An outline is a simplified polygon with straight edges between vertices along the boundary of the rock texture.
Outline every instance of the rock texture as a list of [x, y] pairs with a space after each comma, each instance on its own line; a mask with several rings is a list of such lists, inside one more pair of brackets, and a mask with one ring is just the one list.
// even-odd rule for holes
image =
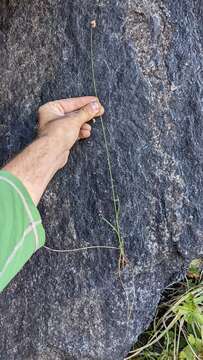
[[[203, 179], [202, 106], [203, 80], [202, 56], [203, 36], [203, 8], [201, 0], [47, 0], [2, 0], [0, 6], [0, 150], [1, 164], [31, 141], [35, 134], [36, 112], [39, 105], [51, 99], [93, 94], [90, 58], [90, 20], [97, 18], [97, 27], [94, 33], [95, 66], [99, 95], [107, 110], [104, 119], [108, 134], [115, 183], [121, 204], [121, 227], [128, 263], [119, 278], [118, 271], [118, 251], [106, 249], [91, 250], [70, 254], [51, 253], [44, 249], [39, 250], [0, 297], [0, 360], [7, 360], [70, 360], [123, 360], [137, 337], [149, 325], [164, 288], [183, 276], [190, 260], [203, 254], [202, 183]], [[108, 170], [100, 121], [93, 125], [93, 134], [90, 140], [78, 143], [72, 152], [69, 164], [53, 179], [42, 200], [40, 207], [47, 236], [47, 244], [53, 248], [70, 249], [92, 245], [117, 245], [116, 238], [101, 216], [113, 221], [113, 211]]]

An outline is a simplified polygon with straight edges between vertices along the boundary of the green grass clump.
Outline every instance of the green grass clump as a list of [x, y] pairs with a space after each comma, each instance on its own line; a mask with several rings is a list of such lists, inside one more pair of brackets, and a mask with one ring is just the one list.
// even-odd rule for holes
[[143, 334], [134, 348], [126, 359], [149, 360], [194, 360], [196, 359], [203, 360], [203, 281], [202, 264], [201, 260], [196, 260], [192, 262], [185, 281], [178, 284], [172, 288], [170, 288], [165, 296], [166, 300], [159, 305], [157, 313], [153, 323], [148, 331]]

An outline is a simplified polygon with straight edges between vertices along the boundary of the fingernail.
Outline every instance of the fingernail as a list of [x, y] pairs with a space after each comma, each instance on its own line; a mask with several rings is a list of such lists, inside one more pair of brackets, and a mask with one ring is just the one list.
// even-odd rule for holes
[[90, 103], [91, 107], [93, 112], [98, 112], [100, 108], [100, 106], [98, 102], [99, 101], [94, 101]]

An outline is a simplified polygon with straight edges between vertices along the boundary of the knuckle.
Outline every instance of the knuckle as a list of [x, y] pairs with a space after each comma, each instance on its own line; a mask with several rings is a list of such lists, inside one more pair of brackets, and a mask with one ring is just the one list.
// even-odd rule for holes
[[38, 109], [38, 115], [41, 116], [44, 112], [44, 110], [45, 112], [47, 108], [47, 104], [43, 104], [45, 105], [41, 105]]
[[45, 111], [47, 110], [53, 105], [53, 101], [50, 101], [40, 106], [38, 110], [38, 113], [42, 113], [40, 112]]
[[45, 105], [43, 105], [39, 107], [38, 110], [38, 111], [39, 116], [42, 112], [43, 110], [43, 106]]

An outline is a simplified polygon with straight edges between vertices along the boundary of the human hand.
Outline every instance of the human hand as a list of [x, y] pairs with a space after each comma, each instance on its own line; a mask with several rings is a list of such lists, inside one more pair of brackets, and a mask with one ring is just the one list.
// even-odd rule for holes
[[38, 133], [38, 137], [46, 136], [51, 143], [51, 147], [61, 154], [61, 163], [60, 167], [64, 166], [67, 161], [70, 150], [76, 141], [80, 139], [87, 139], [91, 134], [91, 126], [87, 122], [95, 117], [100, 116], [104, 113], [104, 109], [96, 97], [87, 96], [87, 97], [64, 99], [50, 102], [40, 107], [38, 113], [38, 118], [39, 122]]
[[71, 148], [78, 139], [87, 139], [91, 134], [91, 127], [87, 122], [94, 118], [103, 114], [104, 109], [96, 97], [82, 97], [80, 98], [67, 99], [49, 102], [39, 108], [39, 121], [38, 138], [34, 141], [9, 162], [5, 165], [4, 170], [8, 171], [18, 178], [24, 185], [27, 189], [35, 204], [37, 205], [49, 182], [57, 171], [65, 165], [68, 159], [69, 153]]

